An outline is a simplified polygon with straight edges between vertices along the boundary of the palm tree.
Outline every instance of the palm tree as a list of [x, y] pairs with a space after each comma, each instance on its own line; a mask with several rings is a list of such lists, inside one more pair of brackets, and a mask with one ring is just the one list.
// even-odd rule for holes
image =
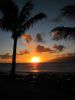
[[[68, 38], [73, 37], [71, 38], [75, 39], [75, 27], [71, 28], [72, 27], [66, 27], [62, 26], [64, 27], [55, 27], [55, 28], [51, 30], [51, 34], [52, 33], [56, 32], [56, 35], [60, 36], [59, 35], [61, 36], [58, 38], [63, 37], [61, 38], [65, 37], [64, 38], [70, 37]], [[74, 20], [75, 18], [75, 5], [66, 5], [68, 6], [64, 6], [61, 10], [61, 16], [63, 16]], [[57, 39], [55, 37], [57, 36], [55, 36], [54, 39]]]
[[75, 5], [66, 5], [68, 6], [64, 6], [61, 10], [61, 15], [65, 17], [70, 18], [74, 20], [75, 18]]
[[65, 26], [61, 27], [55, 27], [55, 28], [51, 30], [51, 32], [53, 35], [53, 39], [58, 40], [64, 38], [64, 39], [69, 38], [70, 39], [71, 38], [75, 39], [75, 28], [67, 27], [63, 27]]
[[16, 4], [13, 4], [15, 3], [11, 0], [6, 0], [8, 1], [4, 0], [0, 0], [0, 10], [2, 14], [2, 18], [0, 20], [0, 28], [5, 31], [10, 31], [12, 34], [12, 38], [14, 41], [13, 50], [12, 65], [10, 74], [13, 79], [15, 78], [15, 74], [16, 60], [16, 50], [18, 37], [19, 37], [28, 29], [35, 23], [40, 20], [47, 17], [46, 16], [44, 13], [40, 13], [33, 16], [32, 15], [31, 10], [32, 12], [33, 6], [33, 5], [31, 1], [26, 2], [26, 3], [22, 9], [20, 13], [19, 14], [19, 10]]

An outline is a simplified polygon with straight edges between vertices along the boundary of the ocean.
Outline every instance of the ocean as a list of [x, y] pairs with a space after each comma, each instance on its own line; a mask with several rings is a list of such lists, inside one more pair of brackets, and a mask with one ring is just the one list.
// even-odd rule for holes
[[[73, 62], [74, 63], [70, 62], [66, 63], [65, 61], [64, 63], [62, 62], [59, 63], [57, 62], [53, 63], [17, 63], [16, 66], [16, 72], [21, 72], [19, 73], [23, 72], [21, 73], [30, 72], [75, 72], [75, 63]], [[0, 72], [10, 72], [11, 68], [11, 64], [7, 63], [0, 63]]]

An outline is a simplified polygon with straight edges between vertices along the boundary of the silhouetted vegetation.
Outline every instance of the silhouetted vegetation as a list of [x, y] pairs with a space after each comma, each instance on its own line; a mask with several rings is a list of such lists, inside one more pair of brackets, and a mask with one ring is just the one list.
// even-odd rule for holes
[[[56, 37], [58, 37], [57, 39], [65, 38], [69, 37], [68, 38], [72, 37], [71, 38], [75, 39], [75, 27], [71, 28], [73, 27], [66, 27], [62, 26], [64, 27], [55, 27], [55, 28], [51, 30], [51, 33], [55, 32], [54, 33], [55, 35], [53, 36], [58, 35]], [[61, 16], [64, 17], [70, 18], [71, 20], [75, 20], [75, 5], [66, 5], [68, 6], [64, 6], [61, 10]], [[55, 37], [53, 38], [56, 39]], [[60, 35], [61, 36], [59, 36], [59, 35]]]
[[0, 0], [0, 10], [2, 13], [2, 18], [0, 20], [0, 28], [5, 31], [9, 31], [12, 32], [12, 39], [14, 40], [13, 53], [12, 61], [11, 76], [13, 78], [15, 78], [15, 74], [16, 60], [16, 49], [18, 37], [19, 37], [28, 29], [35, 23], [40, 20], [47, 17], [46, 16], [44, 13], [40, 13], [36, 15], [32, 16], [33, 4], [31, 0], [27, 2], [26, 3], [22, 9], [20, 13], [19, 12], [18, 6], [11, 0]]
[[65, 26], [61, 27], [57, 27], [51, 30], [51, 33], [54, 33], [53, 39], [57, 39], [56, 40], [64, 38], [65, 39], [66, 38], [70, 38], [68, 39], [72, 38], [75, 39], [75, 28], [67, 27], [63, 27]]
[[[12, 80], [8, 77], [10, 76], [5, 74], [2, 75], [2, 73], [0, 73], [0, 84], [1, 88], [0, 89], [2, 91], [2, 95], [1, 95], [3, 99], [6, 98], [4, 99], [9, 99], [11, 98], [20, 100], [21, 98], [22, 100], [26, 99], [28, 100], [29, 98], [35, 100], [36, 98], [36, 100], [41, 98], [44, 99], [44, 98], [47, 99], [47, 98], [51, 100], [55, 99], [68, 100], [74, 100], [75, 98], [75, 73], [60, 73], [62, 72], [56, 73], [54, 72], [50, 73], [46, 72], [48, 73], [30, 73], [24, 76], [23, 74], [23, 76], [17, 75], [15, 79], [16, 80]], [[2, 76], [2, 80], [1, 78]]]
[[66, 5], [68, 6], [64, 6], [61, 10], [61, 15], [65, 17], [70, 18], [74, 20], [75, 20], [75, 5]]

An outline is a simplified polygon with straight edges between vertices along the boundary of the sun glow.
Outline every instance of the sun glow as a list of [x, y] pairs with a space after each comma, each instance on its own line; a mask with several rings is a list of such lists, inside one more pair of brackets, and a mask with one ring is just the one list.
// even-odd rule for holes
[[41, 62], [40, 57], [32, 57], [31, 62], [33, 63], [37, 63]]

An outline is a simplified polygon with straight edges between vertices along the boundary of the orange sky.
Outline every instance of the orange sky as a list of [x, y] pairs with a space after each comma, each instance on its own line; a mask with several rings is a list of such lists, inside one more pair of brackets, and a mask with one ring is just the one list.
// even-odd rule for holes
[[[68, 49], [66, 49], [64, 45], [54, 44], [51, 46], [50, 46], [46, 43], [42, 41], [44, 40], [41, 40], [41, 43], [40, 43], [36, 41], [34, 41], [34, 37], [32, 40], [32, 36], [27, 34], [22, 36], [22, 41], [18, 44], [22, 44], [20, 45], [24, 47], [22, 48], [21, 50], [17, 44], [17, 48], [16, 61], [18, 63], [24, 63], [31, 62], [31, 59], [34, 57], [39, 57], [40, 58], [40, 62], [51, 62], [55, 61], [55, 59], [62, 57], [61, 58], [66, 56], [67, 54], [68, 56], [68, 51], [69, 53]], [[11, 50], [10, 52], [2, 53], [0, 53], [0, 62], [3, 63], [11, 63], [12, 62], [12, 58], [11, 54], [12, 56]], [[13, 50], [13, 47], [12, 48]]]
[[[58, 2], [51, 0], [53, 1], [48, 0], [48, 2], [44, 2], [47, 0], [41, 0], [41, 3], [40, 0], [32, 0], [34, 1], [33, 4], [34, 2], [33, 16], [39, 12], [40, 12], [40, 10], [46, 14], [48, 18], [49, 19], [42, 20], [39, 22], [33, 25], [34, 26], [29, 29], [29, 31], [28, 29], [24, 35], [23, 33], [20, 39], [18, 39], [17, 48], [17, 54], [16, 61], [17, 63], [21, 63], [30, 62], [33, 56], [37, 56], [40, 57], [41, 60], [39, 61], [44, 62], [50, 61], [49, 62], [55, 61], [53, 60], [60, 57], [63, 57], [67, 55], [68, 53], [72, 53], [75, 52], [75, 42], [73, 41], [63, 41], [65, 40], [54, 41], [50, 33], [50, 32], [54, 27], [59, 26], [67, 26], [74, 27], [75, 25], [74, 21], [66, 20], [66, 19], [62, 17], [63, 18], [60, 18], [58, 17], [60, 17], [57, 13], [57, 12], [60, 13], [60, 9], [63, 9], [61, 8], [65, 6], [63, 5], [67, 5], [69, 1], [70, 4], [74, 4], [75, 2], [75, 0], [62, 0], [62, 2], [61, 4], [61, 0], [58, 0]], [[8, 62], [6, 63], [12, 62], [12, 57], [11, 57], [13, 49], [13, 39], [11, 39], [12, 34], [10, 33], [12, 32], [4, 31], [0, 30], [0, 62], [4, 62], [4, 63]], [[22, 9], [23, 5], [24, 5], [26, 0], [21, 0], [21, 3], [20, 0], [14, 0], [14, 1], [18, 6], [20, 10]], [[59, 18], [59, 19], [57, 21], [53, 21], [55, 18]], [[38, 54], [35, 49], [37, 48]], [[59, 4], [60, 1], [60, 6]], [[1, 14], [0, 16], [2, 17]], [[55, 34], [54, 35], [55, 37]]]
[[[20, 55], [17, 54], [16, 61], [18, 63], [22, 63], [31, 62], [31, 59], [34, 57], [39, 57], [40, 58], [40, 62], [49, 62], [47, 61], [51, 62], [58, 57], [57, 54], [51, 54], [47, 52], [43, 52], [45, 53], [37, 53], [33, 54], [33, 53], [28, 54]], [[10, 58], [6, 58], [0, 59], [0, 62], [7, 63], [11, 63], [12, 59], [12, 57]]]

